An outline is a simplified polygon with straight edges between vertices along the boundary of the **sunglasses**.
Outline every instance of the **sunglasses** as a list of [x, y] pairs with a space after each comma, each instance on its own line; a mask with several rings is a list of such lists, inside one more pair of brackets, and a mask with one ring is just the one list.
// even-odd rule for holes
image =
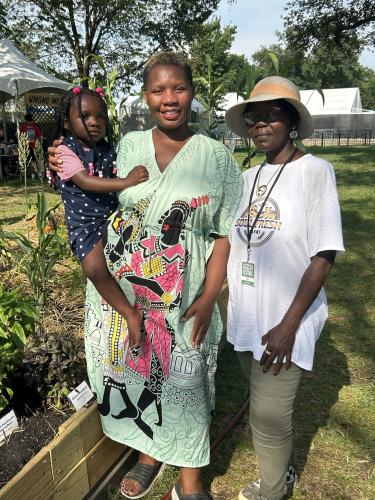
[[274, 108], [276, 109], [267, 110], [259, 112], [249, 111], [242, 114], [242, 116], [247, 126], [253, 126], [259, 122], [271, 123], [279, 120], [283, 109], [279, 108]]

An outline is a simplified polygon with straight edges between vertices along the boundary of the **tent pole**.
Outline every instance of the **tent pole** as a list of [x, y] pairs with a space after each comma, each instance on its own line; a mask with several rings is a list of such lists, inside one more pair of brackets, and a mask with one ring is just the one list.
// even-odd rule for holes
[[5, 112], [5, 103], [3, 103], [2, 106], [2, 121], [4, 132], [4, 138], [6, 144], [8, 142], [7, 137], [6, 125]]
[[17, 133], [17, 137], [19, 134], [19, 108], [18, 110], [19, 101], [18, 82], [19, 81], [15, 80], [15, 87], [16, 91], [15, 96], [16, 116]]

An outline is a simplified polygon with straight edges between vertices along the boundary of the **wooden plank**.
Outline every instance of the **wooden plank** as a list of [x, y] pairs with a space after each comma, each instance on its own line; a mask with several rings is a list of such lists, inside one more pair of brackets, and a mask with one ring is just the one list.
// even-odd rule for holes
[[116, 442], [110, 439], [105, 435], [90, 452], [86, 456], [89, 485], [90, 489], [93, 487], [112, 465], [118, 457], [119, 458], [126, 450], [125, 445]]
[[72, 426], [79, 424], [84, 455], [98, 443], [103, 436], [103, 432], [97, 402], [94, 402], [89, 408], [82, 408], [59, 427], [59, 435], [64, 433]]
[[100, 418], [99, 412], [96, 404], [94, 409], [97, 411], [92, 411], [87, 414], [86, 418], [80, 421], [80, 430], [83, 449], [84, 456], [102, 439], [104, 435]]
[[55, 485], [57, 485], [80, 461], [84, 456], [79, 423], [76, 423], [71, 426], [62, 434], [57, 436], [46, 446], [50, 451], [53, 476]]
[[84, 500], [103, 500], [108, 497], [108, 493], [112, 491], [117, 491], [124, 475], [136, 462], [138, 454], [134, 449], [125, 447], [125, 453], [119, 457], [116, 461], [99, 481], [90, 489], [89, 493]]
[[19, 473], [10, 480], [0, 491], [0, 500], [48, 500], [53, 498], [53, 491], [54, 485], [50, 457], [50, 451], [46, 448], [44, 448], [28, 462]]
[[98, 406], [96, 401], [88, 407], [84, 407], [75, 413], [59, 427], [59, 429], [58, 434], [62, 434], [67, 428], [77, 423], [80, 423], [86, 419], [91, 417], [92, 414], [94, 414], [98, 413]]
[[53, 500], [81, 500], [89, 491], [89, 484], [87, 471], [86, 458], [84, 457], [62, 480], [55, 488], [54, 493]]

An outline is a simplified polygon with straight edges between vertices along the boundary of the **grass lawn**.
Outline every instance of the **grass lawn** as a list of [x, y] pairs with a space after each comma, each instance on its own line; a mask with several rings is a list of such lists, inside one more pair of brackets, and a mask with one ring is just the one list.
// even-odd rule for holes
[[[330, 308], [330, 316], [317, 347], [314, 371], [305, 375], [297, 398], [294, 423], [296, 463], [300, 473], [300, 485], [293, 498], [300, 499], [375, 499], [375, 351], [374, 338], [375, 316], [375, 278], [372, 264], [374, 260], [375, 208], [373, 189], [375, 185], [375, 147], [350, 147], [328, 148], [309, 148], [309, 151], [333, 163], [336, 173], [342, 212], [346, 254], [337, 260], [326, 287]], [[246, 417], [212, 454], [211, 464], [203, 473], [205, 486], [216, 500], [236, 500], [240, 487], [259, 477]], [[246, 397], [246, 386], [235, 355], [227, 344], [218, 362], [216, 414], [212, 426], [213, 439], [237, 411]], [[0, 184], [0, 218], [7, 224], [22, 226], [22, 190]], [[145, 500], [160, 500], [177, 477], [177, 471], [170, 468], [158, 482]], [[110, 496], [112, 500], [124, 498], [113, 492]], [[241, 164], [245, 153], [237, 153], [237, 159]]]

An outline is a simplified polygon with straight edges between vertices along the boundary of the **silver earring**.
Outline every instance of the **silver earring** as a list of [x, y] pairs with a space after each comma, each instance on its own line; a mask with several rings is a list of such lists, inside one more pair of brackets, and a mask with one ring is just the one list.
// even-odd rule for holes
[[294, 126], [289, 135], [292, 140], [293, 140], [297, 139], [298, 135], [298, 133], [295, 129], [295, 128]]

